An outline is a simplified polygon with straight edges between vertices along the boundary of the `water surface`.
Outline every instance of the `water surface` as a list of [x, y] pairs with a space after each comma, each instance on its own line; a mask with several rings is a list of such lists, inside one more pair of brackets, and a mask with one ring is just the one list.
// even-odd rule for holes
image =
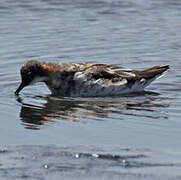
[[[180, 51], [181, 43], [181, 26], [180, 22], [181, 14], [181, 2], [176, 0], [156, 0], [150, 1], [116, 0], [112, 1], [102, 0], [85, 0], [65, 1], [51, 0], [23, 1], [3, 0], [0, 5], [0, 87], [1, 91], [0, 98], [0, 112], [1, 116], [0, 137], [1, 146], [0, 157], [0, 176], [2, 180], [12, 178], [19, 179], [56, 179], [61, 176], [65, 179], [101, 179], [153, 179], [180, 179], [181, 175], [180, 171], [181, 155], [180, 133], [181, 123], [180, 118], [181, 106], [180, 63], [181, 55]], [[60, 98], [52, 96], [46, 86], [40, 83], [24, 89], [18, 98], [13, 95], [20, 82], [19, 70], [22, 64], [31, 59], [37, 59], [41, 61], [80, 62], [109, 63], [135, 69], [142, 69], [157, 65], [170, 65], [171, 69], [164, 77], [151, 84], [144, 92], [125, 96], [100, 98]]]

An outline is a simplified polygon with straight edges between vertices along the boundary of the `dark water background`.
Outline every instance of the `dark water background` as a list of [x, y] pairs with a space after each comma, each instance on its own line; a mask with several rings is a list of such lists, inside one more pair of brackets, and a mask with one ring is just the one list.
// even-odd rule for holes
[[[76, 0], [34, 0], [1, 0], [0, 5], [0, 119], [1, 123], [0, 130], [0, 179], [4, 180], [11, 179], [60, 179], [111, 179], [181, 179], [181, 174], [181, 91], [181, 72], [181, 1], [177, 0]], [[24, 62], [31, 59], [37, 59], [41, 61], [82, 62], [106, 63], [115, 64], [135, 69], [142, 69], [157, 65], [165, 65], [170, 64], [172, 69], [162, 78], [156, 81], [146, 89], [146, 92], [130, 96], [99, 98], [58, 98], [50, 96], [48, 89], [42, 83], [24, 89], [18, 99], [13, 93], [20, 83], [19, 69]]]

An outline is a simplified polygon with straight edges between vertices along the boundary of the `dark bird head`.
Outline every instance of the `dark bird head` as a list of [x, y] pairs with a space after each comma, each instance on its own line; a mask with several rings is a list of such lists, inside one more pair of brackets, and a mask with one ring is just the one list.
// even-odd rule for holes
[[16, 95], [18, 95], [21, 90], [25, 87], [29, 85], [33, 84], [37, 82], [41, 82], [46, 80], [46, 78], [45, 74], [41, 65], [41, 62], [34, 60], [30, 60], [32, 61], [29, 61], [23, 65], [20, 71], [21, 76], [21, 80], [22, 80], [20, 85], [15, 92]]

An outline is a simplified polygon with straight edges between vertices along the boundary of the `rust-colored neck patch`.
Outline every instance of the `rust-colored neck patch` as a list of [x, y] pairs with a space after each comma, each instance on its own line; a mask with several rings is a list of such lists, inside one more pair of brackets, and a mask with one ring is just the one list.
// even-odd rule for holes
[[40, 66], [44, 69], [43, 70], [50, 72], [56, 72], [60, 71], [60, 68], [56, 66], [44, 64], [43, 64]]

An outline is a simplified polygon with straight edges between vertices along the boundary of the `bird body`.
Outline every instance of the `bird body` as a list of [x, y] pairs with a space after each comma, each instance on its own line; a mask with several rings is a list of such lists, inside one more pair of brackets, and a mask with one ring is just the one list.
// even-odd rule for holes
[[24, 64], [21, 69], [21, 74], [22, 82], [19, 87], [14, 94], [18, 94], [24, 87], [37, 82], [45, 82], [45, 83], [52, 93], [54, 95], [59, 96], [84, 97], [107, 96], [111, 96], [143, 91], [145, 87], [149, 85], [152, 81], [156, 79], [169, 69], [169, 66], [157, 66], [141, 71], [128, 69], [118, 66], [114, 65], [102, 64], [80, 63], [41, 62], [36, 60], [31, 60]]

